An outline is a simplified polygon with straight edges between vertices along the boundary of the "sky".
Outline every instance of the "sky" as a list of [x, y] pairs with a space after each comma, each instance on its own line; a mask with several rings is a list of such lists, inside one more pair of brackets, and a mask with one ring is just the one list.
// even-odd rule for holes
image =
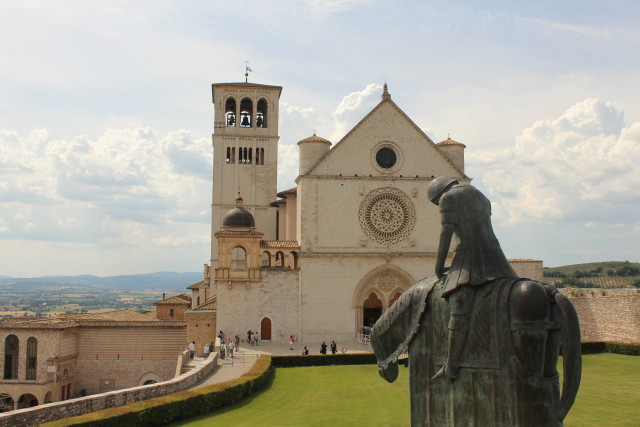
[[436, 142], [449, 137], [466, 145], [466, 173], [492, 201], [494, 228], [507, 257], [543, 259], [545, 267], [600, 261], [640, 261], [640, 54], [640, 4], [634, 0], [484, 1], [299, 0], [295, 1], [182, 1], [3, 0], [0, 9], [0, 275], [19, 277], [86, 274], [103, 276], [168, 271], [200, 271], [210, 257], [213, 106], [210, 84], [243, 81], [248, 60], [250, 82], [281, 86], [278, 189], [292, 188], [298, 170], [296, 142], [314, 133], [336, 142], [379, 102], [382, 84], [387, 82], [393, 101]]

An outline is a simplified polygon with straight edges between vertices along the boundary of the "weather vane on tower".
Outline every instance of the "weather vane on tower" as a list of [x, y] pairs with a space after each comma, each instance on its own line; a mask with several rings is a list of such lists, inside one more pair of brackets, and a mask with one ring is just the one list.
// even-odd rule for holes
[[249, 65], [249, 61], [245, 61], [245, 82], [248, 83], [248, 80], [249, 72], [252, 72], [251, 68], [249, 68], [248, 63]]

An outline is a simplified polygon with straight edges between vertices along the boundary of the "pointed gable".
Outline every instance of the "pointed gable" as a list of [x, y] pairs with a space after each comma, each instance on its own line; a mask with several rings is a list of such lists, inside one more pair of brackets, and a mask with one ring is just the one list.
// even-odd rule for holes
[[[464, 172], [457, 167], [437, 146], [390, 98], [386, 97], [331, 149], [310, 168], [306, 175], [380, 176], [389, 175], [420, 176], [443, 175], [455, 177], [465, 177]], [[380, 167], [376, 160], [376, 153], [386, 145], [398, 150], [398, 157], [393, 167], [389, 168]]]

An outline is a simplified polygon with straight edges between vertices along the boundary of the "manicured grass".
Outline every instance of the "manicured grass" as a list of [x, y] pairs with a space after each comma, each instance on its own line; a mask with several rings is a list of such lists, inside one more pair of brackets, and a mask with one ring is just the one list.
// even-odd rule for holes
[[583, 355], [583, 368], [581, 384], [576, 401], [568, 415], [565, 421], [565, 427], [600, 426], [640, 426], [640, 357], [606, 353], [604, 354]]
[[[392, 384], [388, 384], [378, 376], [376, 367], [372, 365], [342, 366], [293, 368], [279, 368], [276, 372], [276, 378], [267, 390], [239, 404], [228, 407], [211, 415], [192, 419], [174, 426], [333, 426], [406, 426], [410, 425], [408, 382], [408, 370], [401, 367], [399, 380]], [[565, 427], [600, 426], [638, 426], [640, 418], [640, 357], [611, 354], [583, 355], [583, 377], [577, 400], [565, 421]]]

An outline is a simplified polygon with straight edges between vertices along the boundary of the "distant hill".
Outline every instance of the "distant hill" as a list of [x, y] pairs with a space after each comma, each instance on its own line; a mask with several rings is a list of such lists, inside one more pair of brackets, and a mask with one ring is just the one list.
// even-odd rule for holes
[[6, 276], [0, 276], [0, 286], [8, 284], [22, 286], [39, 287], [62, 286], [71, 287], [75, 286], [117, 289], [181, 289], [186, 287], [203, 279], [203, 273], [188, 272], [184, 273], [166, 272], [158, 272], [146, 274], [112, 276], [102, 277], [91, 275], [63, 276], [47, 276], [31, 278], [14, 278]]
[[551, 268], [547, 267], [544, 268], [545, 280], [558, 286], [590, 287], [605, 288], [621, 288], [631, 286], [640, 287], [640, 263], [612, 261], [606, 262], [599, 262], [569, 265]]

